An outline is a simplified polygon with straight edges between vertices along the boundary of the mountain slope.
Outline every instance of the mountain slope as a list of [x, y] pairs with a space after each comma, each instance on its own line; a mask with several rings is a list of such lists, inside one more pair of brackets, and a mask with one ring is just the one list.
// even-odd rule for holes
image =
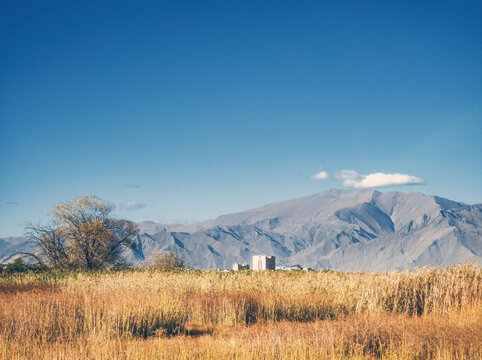
[[[230, 268], [233, 262], [249, 262], [253, 254], [269, 254], [277, 256], [277, 264], [291, 265], [298, 264], [318, 269], [333, 269], [347, 271], [385, 271], [410, 268], [416, 266], [450, 264], [465, 261], [475, 261], [482, 265], [482, 204], [468, 205], [433, 196], [428, 196], [418, 193], [382, 193], [372, 190], [331, 190], [326, 192], [292, 200], [276, 203], [239, 213], [224, 215], [212, 220], [186, 225], [163, 225], [150, 222], [139, 223], [142, 231], [138, 237], [135, 248], [126, 252], [127, 258], [133, 263], [138, 263], [148, 258], [151, 253], [158, 251], [172, 251], [182, 256], [188, 265], [198, 268]], [[0, 241], [0, 261], [4, 261], [6, 256]]]

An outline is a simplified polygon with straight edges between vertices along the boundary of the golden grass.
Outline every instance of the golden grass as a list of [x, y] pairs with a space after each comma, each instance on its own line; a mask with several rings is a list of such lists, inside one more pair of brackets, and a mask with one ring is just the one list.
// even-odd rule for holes
[[482, 359], [482, 272], [475, 264], [464, 264], [445, 269], [433, 268], [383, 274], [322, 272], [233, 272], [227, 273], [191, 271], [164, 273], [146, 270], [115, 272], [21, 274], [0, 278], [0, 359], [375, 359]]

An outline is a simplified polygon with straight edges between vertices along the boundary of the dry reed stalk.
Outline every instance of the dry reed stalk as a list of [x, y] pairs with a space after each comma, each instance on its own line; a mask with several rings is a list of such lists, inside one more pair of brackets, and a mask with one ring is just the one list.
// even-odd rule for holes
[[24, 358], [53, 359], [156, 359], [160, 358], [295, 359], [366, 359], [377, 358], [404, 359], [474, 359], [482, 357], [482, 278], [480, 269], [475, 264], [464, 264], [445, 269], [437, 268], [419, 269], [415, 271], [380, 274], [321, 272], [249, 272], [227, 273], [189, 271], [168, 273], [144, 271], [73, 273], [23, 274], [0, 278], [0, 359]]

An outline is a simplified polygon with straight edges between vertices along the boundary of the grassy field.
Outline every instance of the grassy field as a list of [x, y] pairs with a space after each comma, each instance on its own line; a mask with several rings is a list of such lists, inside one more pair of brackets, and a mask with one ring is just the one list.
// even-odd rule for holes
[[445, 269], [435, 268], [380, 274], [321, 272], [241, 272], [189, 271], [165, 273], [148, 270], [132, 270], [105, 272], [33, 272], [0, 276], [0, 359], [375, 359], [482, 359], [482, 273], [476, 265], [464, 264]]

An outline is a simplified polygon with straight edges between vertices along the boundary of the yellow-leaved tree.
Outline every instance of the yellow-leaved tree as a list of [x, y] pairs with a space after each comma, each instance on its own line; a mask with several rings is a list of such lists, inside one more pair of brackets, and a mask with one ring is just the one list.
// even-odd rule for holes
[[109, 202], [103, 201], [94, 196], [80, 196], [74, 201], [59, 204], [53, 211], [53, 221], [47, 225], [28, 225], [26, 235], [36, 247], [36, 252], [32, 254], [40, 263], [57, 268], [102, 269], [126, 264], [122, 255], [126, 247], [132, 247], [138, 231], [137, 225], [131, 221], [113, 218], [111, 214], [113, 207]]

